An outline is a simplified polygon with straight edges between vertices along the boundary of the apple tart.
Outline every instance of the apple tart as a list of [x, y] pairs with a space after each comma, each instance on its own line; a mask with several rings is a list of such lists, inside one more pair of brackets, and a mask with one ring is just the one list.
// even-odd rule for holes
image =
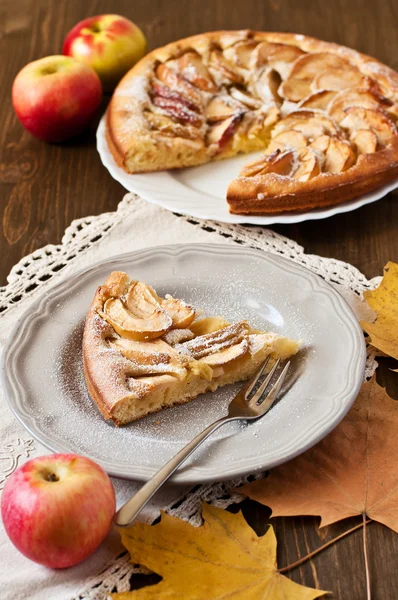
[[112, 419], [116, 425], [123, 425], [166, 407], [186, 403], [202, 393], [215, 390], [221, 386], [250, 378], [266, 357], [270, 356], [269, 369], [276, 358], [285, 359], [299, 351], [297, 342], [273, 333], [253, 330], [246, 321], [230, 324], [221, 317], [198, 317], [195, 308], [172, 296], [160, 297], [150, 285], [130, 279], [125, 272], [113, 272], [97, 290], [86, 319], [83, 340], [83, 359], [84, 371], [89, 393], [106, 419]]
[[222, 31], [202, 34], [175, 42], [147, 54], [120, 82], [113, 95], [107, 114], [107, 141], [116, 161], [129, 173], [136, 173], [193, 166], [251, 151], [264, 151], [262, 158], [246, 166], [229, 186], [227, 196], [230, 212], [240, 214], [260, 214], [307, 210], [340, 203], [377, 188], [398, 178], [398, 138], [397, 121], [398, 74], [376, 60], [348, 48], [301, 35], [244, 31]]

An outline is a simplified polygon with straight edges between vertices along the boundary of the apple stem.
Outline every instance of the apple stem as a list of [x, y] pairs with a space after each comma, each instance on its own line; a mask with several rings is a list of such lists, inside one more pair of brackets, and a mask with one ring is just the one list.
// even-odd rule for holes
[[54, 473], [48, 473], [45, 475], [45, 479], [50, 482], [55, 482], [59, 481], [59, 477]]

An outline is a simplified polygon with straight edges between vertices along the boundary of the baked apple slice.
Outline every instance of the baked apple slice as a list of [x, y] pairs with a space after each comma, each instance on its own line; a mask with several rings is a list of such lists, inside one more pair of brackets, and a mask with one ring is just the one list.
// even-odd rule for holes
[[172, 324], [172, 320], [168, 313], [157, 304], [153, 311], [146, 314], [140, 311], [140, 317], [127, 308], [125, 304], [118, 298], [109, 298], [104, 305], [104, 309], [100, 314], [114, 329], [118, 334], [128, 339], [137, 340], [147, 340], [153, 338], [159, 337], [171, 328]]
[[339, 135], [339, 131], [334, 121], [329, 116], [304, 109], [302, 110], [294, 111], [277, 123], [273, 131], [273, 138], [283, 131], [295, 130], [300, 132], [310, 141], [324, 134], [337, 136]]
[[151, 287], [140, 282], [132, 282], [123, 298], [109, 298], [104, 305], [104, 318], [112, 325], [116, 332], [130, 340], [146, 340], [161, 336], [172, 328], [187, 328], [195, 318], [195, 309], [181, 300], [176, 299], [169, 295], [165, 298], [160, 298]]
[[249, 70], [257, 69], [267, 64], [274, 66], [275, 69], [278, 70], [282, 77], [285, 78], [292, 64], [298, 57], [304, 55], [303, 51], [296, 47], [285, 44], [266, 42], [260, 42], [253, 51], [250, 59], [249, 66]]
[[330, 137], [326, 135], [322, 135], [314, 140], [309, 146], [309, 148], [324, 154], [323, 170], [326, 172], [335, 173], [339, 173], [344, 171], [351, 167], [355, 162], [356, 156], [351, 147], [350, 143], [346, 140], [334, 137]]
[[313, 80], [310, 87], [314, 90], [326, 90], [339, 91], [351, 88], [366, 87], [371, 85], [369, 78], [362, 75], [359, 70], [351, 66], [330, 69], [319, 73]]
[[256, 70], [261, 67], [265, 66], [268, 62], [268, 59], [273, 50], [280, 45], [269, 42], [264, 42], [259, 43], [252, 52], [250, 57], [249, 64], [249, 70]]
[[174, 103], [181, 104], [185, 106], [189, 109], [196, 112], [200, 110], [199, 106], [187, 97], [181, 93], [172, 89], [169, 87], [154, 80], [152, 84], [152, 96], [158, 96], [165, 99], [170, 103]]
[[332, 101], [328, 107], [328, 113], [339, 123], [346, 115], [346, 108], [355, 106], [365, 108], [376, 109], [380, 109], [387, 111], [393, 107], [393, 102], [389, 99], [379, 95], [369, 90], [363, 89], [350, 89], [339, 92]]
[[246, 322], [242, 321], [235, 324], [226, 326], [211, 333], [196, 337], [195, 339], [191, 340], [177, 346], [176, 349], [183, 354], [187, 355], [196, 360], [201, 360], [206, 357], [212, 355], [239, 344], [243, 341], [247, 341], [247, 336], [249, 332], [249, 328]]
[[298, 149], [307, 146], [307, 140], [305, 136], [299, 131], [291, 130], [283, 131], [274, 137], [271, 141], [269, 145], [266, 149], [266, 154], [271, 154], [277, 150], [283, 151], [284, 150]]
[[329, 144], [326, 153], [326, 157], [324, 165], [324, 171], [332, 173], [339, 173], [344, 171], [351, 167], [355, 163], [356, 157], [348, 141], [332, 137], [329, 140]]
[[234, 84], [243, 84], [244, 80], [243, 76], [235, 69], [232, 63], [228, 61], [220, 50], [213, 50], [210, 55], [209, 70], [214, 80], [218, 86]]
[[186, 79], [181, 75], [169, 67], [162, 63], [156, 67], [156, 75], [160, 82], [161, 82], [171, 90], [175, 92], [179, 92], [184, 97], [196, 106], [199, 111], [203, 108], [203, 101], [202, 96], [198, 89], [194, 86]]
[[327, 135], [320, 135], [312, 141], [309, 145], [309, 147], [316, 151], [323, 153], [326, 153], [328, 149], [330, 141], [330, 137]]
[[183, 362], [177, 352], [165, 342], [159, 339], [155, 339], [149, 342], [135, 341], [124, 338], [108, 339], [109, 347], [118, 351], [132, 363], [129, 370], [130, 376], [137, 377], [159, 374], [171, 374], [180, 379], [186, 375], [186, 369]]
[[212, 123], [220, 121], [233, 116], [243, 110], [243, 107], [241, 103], [233, 99], [229, 95], [225, 94], [224, 95], [214, 96], [208, 103], [205, 109], [205, 116], [208, 122]]
[[249, 347], [247, 339], [245, 339], [240, 342], [229, 347], [212, 354], [202, 357], [200, 360], [208, 365], [213, 368], [225, 365], [240, 357], [244, 356], [247, 352]]
[[284, 45], [275, 44], [268, 57], [268, 64], [279, 73], [282, 79], [286, 79], [290, 73], [291, 65], [300, 57], [304, 55], [304, 52], [296, 46]]
[[262, 103], [251, 95], [242, 91], [236, 87], [231, 87], [229, 91], [230, 96], [240, 103], [241, 108], [246, 107], [254, 110], [258, 109], [262, 107]]
[[315, 92], [311, 94], [299, 102], [298, 108], [313, 109], [326, 111], [329, 105], [335, 96], [337, 92], [327, 89], [323, 89]]
[[292, 65], [287, 78], [281, 85], [279, 92], [282, 97], [293, 102], [298, 102], [302, 100], [312, 92], [311, 84], [320, 72], [341, 68], [349, 68], [350, 64], [345, 60], [335, 54], [325, 53], [314, 53], [300, 56]]
[[173, 347], [177, 344], [193, 339], [195, 335], [191, 329], [186, 328], [182, 329], [176, 328], [177, 329], [172, 329], [167, 332], [163, 335], [161, 339], [165, 341], [169, 345]]
[[266, 107], [279, 106], [282, 104], [282, 99], [279, 95], [278, 91], [280, 86], [281, 80], [279, 73], [271, 68], [267, 67], [264, 68], [256, 79], [252, 86], [253, 91], [264, 104]]
[[202, 57], [197, 52], [191, 51], [184, 54], [179, 58], [178, 63], [179, 68], [183, 77], [196, 87], [207, 92], [216, 92], [217, 88], [207, 68], [203, 63]]
[[217, 149], [216, 153], [221, 152], [232, 138], [236, 131], [238, 126], [242, 119], [244, 114], [243, 112], [239, 112], [210, 127], [207, 133], [206, 140], [208, 146], [215, 145]]
[[373, 153], [377, 150], [378, 139], [376, 135], [373, 130], [367, 129], [360, 129], [353, 132], [351, 136], [351, 141], [355, 146], [358, 154], [362, 154]]
[[285, 99], [294, 102], [298, 102], [310, 95], [312, 91], [311, 86], [311, 81], [306, 79], [292, 79], [288, 78], [287, 80], [283, 81], [278, 90], [279, 95]]
[[295, 165], [295, 154], [291, 151], [280, 151], [279, 149], [269, 155], [266, 155], [255, 161], [243, 167], [240, 173], [240, 177], [254, 177], [258, 175], [264, 175], [269, 173], [273, 173], [284, 176], [290, 175]]
[[297, 157], [298, 167], [292, 172], [291, 177], [302, 182], [307, 181], [320, 174], [321, 170], [320, 162], [316, 153], [310, 148], [300, 148], [297, 152]]
[[398, 129], [392, 120], [384, 113], [379, 109], [373, 109], [354, 106], [344, 110], [346, 116], [340, 122], [341, 127], [349, 130], [352, 136], [358, 130], [368, 129], [374, 132], [377, 136], [378, 142], [381, 146], [386, 146], [394, 137], [398, 135]]
[[160, 306], [165, 309], [172, 319], [172, 328], [184, 329], [189, 327], [196, 315], [195, 309], [190, 305], [181, 300], [176, 299], [169, 295], [164, 298], [158, 297]]
[[239, 42], [224, 50], [223, 54], [227, 59], [241, 68], [250, 69], [251, 61], [253, 52], [258, 45], [258, 42], [254, 40], [247, 40], [249, 41]]
[[168, 115], [174, 118], [187, 123], [191, 124], [195, 126], [201, 126], [203, 119], [198, 113], [191, 110], [187, 107], [185, 103], [180, 102], [176, 100], [172, 100], [161, 96], [153, 96], [152, 101], [153, 105], [161, 109]]

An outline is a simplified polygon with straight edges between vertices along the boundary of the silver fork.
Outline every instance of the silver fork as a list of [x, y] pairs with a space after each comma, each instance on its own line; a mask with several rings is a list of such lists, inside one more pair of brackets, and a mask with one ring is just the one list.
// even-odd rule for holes
[[267, 376], [256, 391], [250, 395], [265, 370], [269, 361], [269, 356], [253, 377], [234, 398], [229, 405], [227, 415], [217, 420], [206, 428], [172, 458], [133, 496], [117, 511], [114, 517], [114, 523], [120, 527], [128, 527], [155, 493], [169, 478], [176, 470], [194, 451], [205, 440], [215, 431], [226, 423], [235, 420], [242, 420], [251, 421], [256, 420], [265, 415], [274, 403], [280, 391], [290, 365], [290, 361], [286, 364], [277, 380], [268, 392], [266, 391], [280, 362], [279, 358], [275, 363]]

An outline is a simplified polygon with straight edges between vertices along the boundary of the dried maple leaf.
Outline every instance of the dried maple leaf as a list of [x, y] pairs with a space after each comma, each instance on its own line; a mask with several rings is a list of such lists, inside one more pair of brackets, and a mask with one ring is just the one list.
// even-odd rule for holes
[[398, 264], [390, 261], [384, 268], [384, 275], [380, 285], [376, 290], [364, 292], [364, 298], [369, 305], [377, 315], [376, 319], [373, 323], [361, 322], [361, 325], [366, 333], [370, 336], [370, 344], [388, 355], [398, 359]]
[[398, 464], [396, 457], [398, 438], [398, 402], [389, 398], [384, 388], [380, 387], [373, 378], [370, 382], [364, 383], [354, 405], [340, 424], [323, 440], [307, 452], [271, 471], [268, 478], [247, 484], [238, 491], [270, 507], [274, 516], [320, 515], [321, 527], [352, 516], [364, 514], [398, 532]]
[[144, 587], [136, 591], [115, 594], [111, 596], [116, 600], [125, 600], [159, 598], [177, 598], [181, 600], [214, 600], [225, 598], [232, 600], [257, 600], [262, 597], [271, 600], [309, 600], [322, 596], [325, 592], [301, 586], [278, 573], [276, 565], [276, 539], [272, 526], [263, 537], [258, 537], [246, 522], [241, 513], [233, 514], [221, 509], [204, 504], [203, 509], [204, 524], [200, 527], [196, 528], [181, 520], [163, 513], [159, 524], [154, 526], [138, 523], [127, 529], [121, 530], [122, 542], [131, 554], [132, 562], [142, 564], [162, 576], [163, 580], [156, 585]]

